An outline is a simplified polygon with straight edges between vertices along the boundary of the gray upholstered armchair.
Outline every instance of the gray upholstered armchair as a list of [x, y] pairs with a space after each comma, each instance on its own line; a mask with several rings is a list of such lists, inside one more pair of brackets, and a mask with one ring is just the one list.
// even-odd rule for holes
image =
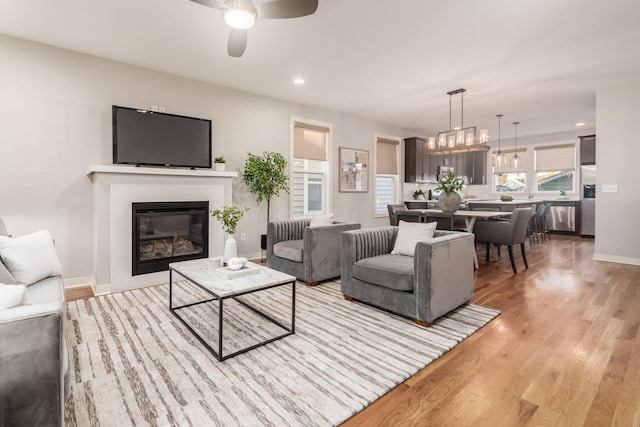
[[321, 281], [340, 276], [341, 246], [340, 234], [345, 231], [360, 229], [360, 224], [348, 222], [336, 222], [332, 224], [309, 227], [310, 219], [292, 220], [269, 222], [267, 229], [267, 267], [290, 274], [309, 285], [316, 285]]
[[381, 227], [346, 232], [342, 234], [342, 246], [341, 289], [346, 299], [361, 301], [416, 320], [418, 324], [427, 325], [448, 312], [469, 301], [473, 295], [474, 281], [474, 238], [472, 233], [435, 230], [434, 238], [418, 242], [413, 257], [392, 254], [399, 227], [385, 226]]

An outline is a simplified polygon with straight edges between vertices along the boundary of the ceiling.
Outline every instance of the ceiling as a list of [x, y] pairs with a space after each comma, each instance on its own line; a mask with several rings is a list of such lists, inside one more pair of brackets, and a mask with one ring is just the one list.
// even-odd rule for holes
[[[502, 137], [513, 136], [513, 121], [519, 120], [518, 136], [574, 130], [576, 122], [585, 122], [587, 127], [595, 126], [596, 91], [608, 86], [638, 82], [640, 74], [640, 1], [636, 0], [390, 0], [321, 0], [314, 16], [284, 20], [259, 20], [250, 31], [247, 50], [240, 59], [226, 56], [227, 28], [219, 11], [187, 0], [0, 0], [0, 33], [271, 97], [325, 108], [412, 130], [426, 136], [449, 127], [449, 90], [467, 88], [464, 101], [465, 124], [489, 129], [493, 140], [497, 135], [497, 114], [503, 114]], [[460, 124], [460, 98], [453, 98], [453, 127]], [[292, 84], [294, 77], [303, 77], [307, 83], [301, 87]]]

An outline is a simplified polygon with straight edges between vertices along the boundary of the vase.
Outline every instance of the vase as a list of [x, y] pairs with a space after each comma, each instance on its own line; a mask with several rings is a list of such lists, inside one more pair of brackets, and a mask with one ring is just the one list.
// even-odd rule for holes
[[225, 263], [227, 263], [229, 259], [237, 257], [237, 245], [235, 240], [233, 236], [229, 234], [228, 238], [225, 243], [223, 259]]
[[439, 195], [438, 199], [438, 203], [443, 212], [452, 213], [456, 211], [460, 208], [461, 196], [457, 192], [453, 191], [451, 193], [447, 194], [443, 192]]
[[215, 169], [215, 171], [225, 171], [225, 163], [214, 163]]

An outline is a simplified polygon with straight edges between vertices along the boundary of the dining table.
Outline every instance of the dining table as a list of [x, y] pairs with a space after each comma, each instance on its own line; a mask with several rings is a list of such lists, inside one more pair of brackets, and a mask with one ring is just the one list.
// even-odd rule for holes
[[[459, 210], [452, 213], [444, 212], [439, 209], [409, 209], [403, 212], [408, 212], [412, 215], [417, 215], [420, 222], [427, 222], [428, 217], [450, 218], [452, 224], [454, 219], [463, 219], [465, 222], [465, 231], [472, 233], [476, 222], [479, 219], [484, 220], [497, 219], [510, 216], [512, 212], [489, 211], [475, 210]], [[474, 249], [474, 267], [478, 269], [479, 265], [476, 253]], [[398, 217], [401, 220], [402, 212], [404, 211], [397, 211]]]

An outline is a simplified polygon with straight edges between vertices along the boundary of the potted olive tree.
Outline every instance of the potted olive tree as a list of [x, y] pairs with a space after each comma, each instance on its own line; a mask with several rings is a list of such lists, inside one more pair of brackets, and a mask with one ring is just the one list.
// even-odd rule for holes
[[232, 258], [237, 257], [237, 245], [234, 236], [237, 229], [238, 223], [248, 209], [247, 207], [242, 209], [235, 206], [225, 206], [211, 211], [211, 216], [217, 219], [222, 224], [224, 231], [228, 233], [228, 237], [225, 243], [224, 254], [224, 262], [226, 262]]
[[443, 212], [453, 213], [459, 209], [461, 201], [461, 196], [457, 193], [463, 189], [464, 182], [462, 178], [456, 176], [452, 170], [449, 170], [445, 176], [440, 180], [438, 185], [433, 191], [442, 191], [438, 197], [438, 203]]
[[[256, 198], [257, 204], [266, 199], [267, 205], [267, 224], [270, 219], [270, 202], [273, 197], [278, 197], [281, 192], [289, 193], [289, 178], [285, 172], [287, 161], [280, 153], [264, 151], [261, 156], [249, 152], [244, 165], [243, 180], [248, 186], [250, 191]], [[266, 233], [261, 237], [261, 248], [266, 250]]]

